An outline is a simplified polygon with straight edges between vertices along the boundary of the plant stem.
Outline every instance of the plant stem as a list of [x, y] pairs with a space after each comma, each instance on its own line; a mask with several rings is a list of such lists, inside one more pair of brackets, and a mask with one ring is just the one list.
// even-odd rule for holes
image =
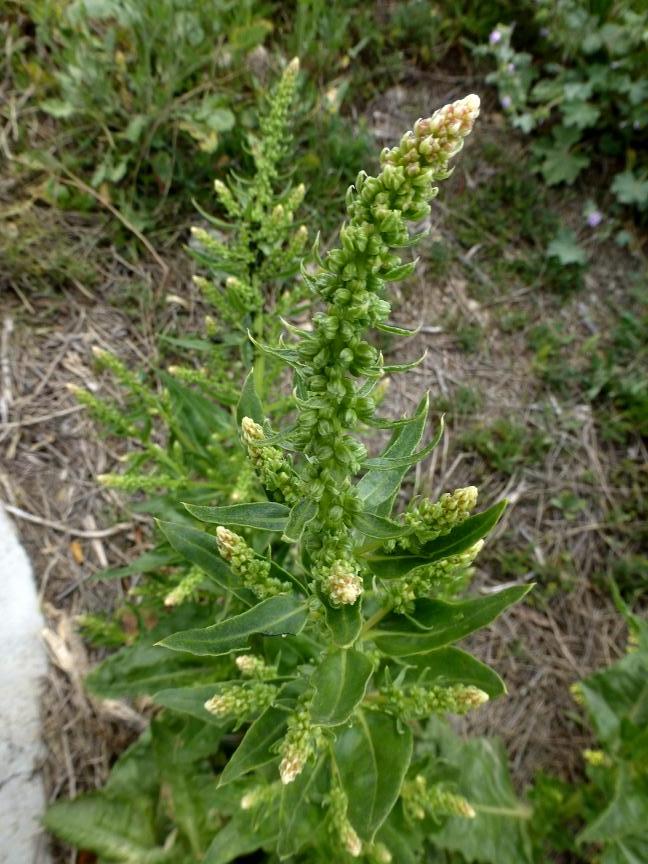
[[360, 636], [361, 639], [365, 639], [373, 628], [390, 612], [392, 607], [389, 605], [380, 609], [366, 621], [362, 629]]

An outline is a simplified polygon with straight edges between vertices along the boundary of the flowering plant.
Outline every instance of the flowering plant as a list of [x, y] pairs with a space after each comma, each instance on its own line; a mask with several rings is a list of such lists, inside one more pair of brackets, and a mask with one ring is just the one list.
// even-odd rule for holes
[[497, 87], [501, 105], [512, 124], [526, 133], [541, 132], [533, 148], [539, 170], [548, 184], [571, 183], [596, 159], [600, 161], [615, 157], [624, 168], [612, 178], [611, 191], [619, 202], [644, 211], [648, 203], [648, 167], [642, 155], [645, 150], [645, 131], [648, 124], [648, 76], [646, 65], [646, 43], [648, 31], [648, 12], [629, 2], [599, 4], [591, 7], [577, 0], [538, 0], [535, 11], [537, 36], [532, 53], [514, 48], [514, 25], [500, 23], [491, 33], [488, 43], [477, 48], [477, 53], [489, 57], [497, 66], [486, 79]]
[[[489, 595], [455, 599], [470, 578], [471, 564], [505, 507], [503, 502], [473, 515], [478, 492], [471, 487], [444, 494], [438, 501], [413, 500], [399, 517], [391, 514], [409, 468], [430, 454], [442, 433], [422, 445], [430, 406], [425, 396], [412, 417], [394, 420], [377, 416], [374, 394], [382, 377], [415, 364], [387, 365], [367, 331], [407, 336], [408, 332], [390, 323], [385, 285], [411, 274], [416, 263], [403, 263], [398, 250], [414, 245], [421, 235], [409, 236], [408, 223], [421, 221], [478, 115], [479, 98], [470, 95], [417, 122], [396, 146], [381, 153], [381, 172], [374, 178], [361, 171], [347, 195], [347, 220], [340, 230], [340, 246], [328, 252], [304, 278], [320, 306], [310, 330], [288, 327], [294, 339], [269, 346], [251, 336], [260, 351], [294, 369], [295, 417], [291, 427], [273, 431], [255, 387], [255, 370], [248, 375], [237, 408], [243, 445], [267, 497], [263, 502], [186, 506], [204, 528], [174, 522], [161, 525], [171, 546], [205, 574], [201, 604], [181, 608], [159, 624], [147, 648], [117, 654], [90, 682], [112, 696], [144, 677], [159, 711], [146, 734], [118, 763], [99, 804], [96, 796], [51, 809], [49, 827], [78, 845], [82, 840], [109, 861], [200, 861], [223, 864], [260, 849], [270, 860], [400, 862], [414, 860], [432, 830], [448, 817], [476, 820], [481, 803], [458, 794], [453, 776], [431, 747], [414, 750], [424, 721], [432, 715], [464, 714], [506, 690], [497, 673], [453, 644], [488, 623], [527, 593], [528, 586], [514, 586]], [[356, 433], [363, 427], [392, 429], [392, 438], [382, 454], [371, 458]], [[130, 804], [133, 776], [149, 791], [136, 825]], [[107, 800], [115, 816], [108, 839], [103, 807]], [[128, 837], [115, 838], [116, 825], [127, 817]]]

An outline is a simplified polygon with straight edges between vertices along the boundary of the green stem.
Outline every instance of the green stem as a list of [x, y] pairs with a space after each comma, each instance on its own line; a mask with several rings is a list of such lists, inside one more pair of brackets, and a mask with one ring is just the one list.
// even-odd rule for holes
[[392, 609], [391, 605], [381, 608], [369, 618], [368, 618], [363, 627], [360, 634], [360, 639], [366, 639], [371, 631]]

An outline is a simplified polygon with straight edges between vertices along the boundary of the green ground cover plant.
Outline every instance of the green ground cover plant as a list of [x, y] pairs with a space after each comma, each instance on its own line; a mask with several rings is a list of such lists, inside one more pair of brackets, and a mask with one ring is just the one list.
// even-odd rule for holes
[[[385, 285], [411, 274], [416, 262], [403, 263], [399, 250], [416, 244], [406, 225], [422, 218], [477, 115], [479, 100], [473, 95], [441, 109], [381, 154], [382, 170], [375, 178], [361, 172], [347, 194], [347, 220], [340, 230], [340, 243], [303, 276], [321, 310], [314, 314], [312, 331], [290, 326], [291, 341], [267, 345], [252, 337], [259, 350], [293, 370], [296, 409], [290, 425], [275, 432], [249, 372], [236, 411], [242, 442], [267, 499], [220, 506], [185, 505], [199, 523], [160, 522], [172, 547], [199, 569], [203, 581], [191, 602], [179, 606], [131, 646], [110, 657], [89, 676], [88, 684], [98, 696], [149, 694], [157, 707], [149, 729], [119, 760], [104, 791], [50, 808], [47, 826], [72, 844], [94, 850], [102, 861], [231, 861], [260, 849], [268, 860], [323, 861], [327, 860], [414, 861], [452, 815], [480, 826], [481, 816], [512, 796], [506, 776], [496, 788], [474, 785], [469, 798], [459, 793], [450, 755], [456, 747], [450, 734], [422, 736], [420, 724], [433, 715], [462, 714], [505, 692], [498, 674], [453, 644], [486, 624], [529, 592], [526, 585], [457, 600], [470, 580], [470, 566], [505, 507], [504, 501], [473, 515], [478, 493], [472, 486], [445, 494], [437, 501], [413, 499], [400, 516], [391, 514], [408, 469], [431, 453], [443, 430], [423, 444], [430, 403], [424, 396], [413, 416], [395, 421], [378, 416], [373, 395], [383, 375], [407, 370], [412, 364], [389, 366], [367, 336], [373, 331], [406, 336], [408, 332], [390, 323]], [[380, 456], [370, 458], [357, 432], [372, 427], [392, 429], [392, 439]], [[506, 841], [512, 852], [523, 839], [514, 831]], [[473, 763], [493, 757], [476, 747]]]
[[[533, 132], [536, 140], [532, 147], [538, 168], [547, 184], [573, 183], [587, 166], [611, 166], [609, 188], [618, 202], [644, 213], [648, 204], [648, 167], [645, 161], [646, 129], [648, 125], [648, 68], [647, 52], [648, 14], [643, 3], [632, 1], [592, 3], [581, 0], [541, 0], [534, 9], [535, 33], [525, 33], [529, 50], [516, 49], [515, 22], [498, 24], [478, 53], [491, 57], [497, 68], [486, 78], [498, 88], [501, 105], [513, 125], [528, 135]], [[595, 208], [589, 218], [600, 221], [601, 213]]]
[[[240, 69], [241, 57], [263, 41], [272, 25], [260, 15], [253, 14], [248, 3], [172, 0], [133, 2], [129, 0], [84, 1], [56, 4], [46, 0], [32, 0], [24, 10], [35, 27], [31, 53], [16, 56], [16, 78], [34, 91], [39, 107], [57, 121], [56, 148], [49, 142], [29, 158], [52, 172], [50, 196], [58, 206], [82, 210], [96, 205], [92, 197], [68, 184], [70, 174], [77, 175], [104, 198], [114, 203], [131, 223], [143, 228], [150, 228], [179, 187], [190, 195], [199, 193], [213, 171], [214, 153], [224, 154], [251, 121], [243, 87], [232, 90], [230, 66]], [[19, 18], [16, 24], [17, 33], [28, 25]]]

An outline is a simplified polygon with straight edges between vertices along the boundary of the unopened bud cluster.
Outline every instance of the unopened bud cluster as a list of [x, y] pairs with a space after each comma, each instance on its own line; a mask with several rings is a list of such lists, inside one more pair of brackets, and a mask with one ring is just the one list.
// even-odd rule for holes
[[247, 450], [248, 457], [261, 483], [265, 489], [273, 493], [278, 498], [289, 505], [293, 505], [299, 500], [301, 491], [301, 484], [297, 474], [288, 460], [278, 448], [263, 444], [264, 436], [263, 428], [249, 417], [244, 417], [241, 424], [242, 438]]
[[264, 804], [269, 803], [280, 793], [280, 787], [278, 783], [273, 783], [263, 786], [259, 786], [243, 795], [240, 801], [240, 806], [242, 810], [247, 811], [258, 808]]
[[478, 688], [471, 685], [435, 686], [414, 685], [406, 687], [391, 685], [381, 690], [382, 694], [386, 701], [386, 707], [394, 712], [399, 716], [407, 720], [429, 717], [429, 715], [451, 713], [462, 715], [484, 704], [489, 699], [488, 694]]
[[[360, 503], [349, 479], [360, 470], [366, 455], [365, 447], [352, 434], [360, 423], [372, 421], [377, 406], [370, 392], [381, 376], [382, 362], [378, 350], [363, 337], [366, 330], [388, 320], [391, 305], [382, 297], [386, 282], [404, 277], [401, 257], [391, 251], [409, 243], [407, 223], [421, 219], [429, 212], [428, 200], [435, 195], [434, 182], [447, 176], [448, 159], [458, 151], [478, 113], [479, 100], [473, 96], [438, 111], [430, 120], [420, 121], [414, 131], [407, 134], [396, 148], [383, 154], [383, 168], [378, 177], [369, 177], [362, 171], [346, 196], [349, 221], [340, 231], [341, 246], [327, 254], [318, 273], [307, 281], [328, 308], [314, 316], [312, 333], [303, 333], [296, 349], [295, 368], [301, 383], [298, 422], [292, 439], [306, 456], [309, 497], [318, 502], [318, 514], [309, 531], [311, 544], [320, 548], [323, 555], [313, 554], [316, 561], [323, 556], [328, 564], [341, 555], [327, 555], [327, 546], [339, 546], [348, 537]], [[355, 386], [356, 378], [372, 383]]]
[[206, 701], [204, 706], [207, 711], [220, 719], [234, 719], [241, 723], [245, 722], [250, 716], [261, 712], [273, 703], [277, 693], [277, 688], [270, 684], [259, 682], [252, 682], [244, 684], [230, 684]]
[[230, 565], [232, 572], [241, 578], [244, 585], [256, 594], [260, 600], [286, 591], [290, 587], [280, 580], [270, 576], [271, 565], [269, 561], [257, 557], [254, 551], [241, 536], [222, 526], [218, 526], [216, 533], [216, 538], [218, 549], [221, 555]]
[[288, 784], [294, 781], [301, 773], [309, 757], [319, 745], [322, 732], [311, 724], [310, 713], [307, 704], [302, 704], [289, 718], [287, 732], [281, 744], [280, 749], [281, 762], [279, 768], [280, 777], [283, 784]]
[[164, 602], [166, 607], [174, 607], [180, 605], [193, 598], [196, 591], [204, 579], [205, 575], [201, 568], [195, 565], [190, 568], [188, 572], [175, 588], [166, 595]]
[[471, 565], [483, 547], [484, 541], [480, 540], [464, 552], [415, 569], [401, 579], [390, 581], [386, 592], [395, 611], [402, 612], [407, 610], [417, 598], [426, 596], [445, 597], [450, 596], [463, 586], [471, 574]]
[[263, 679], [272, 678], [276, 676], [277, 672], [276, 667], [268, 665], [263, 659], [254, 655], [247, 654], [239, 655], [235, 658], [235, 664], [244, 677]]
[[335, 786], [331, 790], [329, 798], [329, 829], [335, 842], [339, 843], [351, 857], [359, 857], [363, 851], [362, 843], [357, 833], [347, 818], [348, 799], [341, 787]]
[[363, 580], [359, 573], [357, 565], [349, 559], [337, 559], [321, 575], [322, 590], [328, 598], [332, 606], [351, 605], [355, 603], [362, 593], [363, 589]]
[[406, 814], [412, 819], [421, 820], [427, 817], [458, 816], [471, 819], [476, 816], [475, 810], [465, 798], [449, 791], [442, 784], [438, 783], [428, 787], [426, 779], [421, 775], [417, 775], [415, 779], [405, 783], [401, 793], [403, 800]]
[[405, 549], [413, 549], [449, 532], [467, 518], [477, 503], [478, 491], [476, 487], [471, 486], [457, 489], [450, 493], [445, 493], [435, 503], [428, 499], [422, 500], [404, 514], [404, 523], [412, 528], [412, 534], [399, 539], [398, 545]]

